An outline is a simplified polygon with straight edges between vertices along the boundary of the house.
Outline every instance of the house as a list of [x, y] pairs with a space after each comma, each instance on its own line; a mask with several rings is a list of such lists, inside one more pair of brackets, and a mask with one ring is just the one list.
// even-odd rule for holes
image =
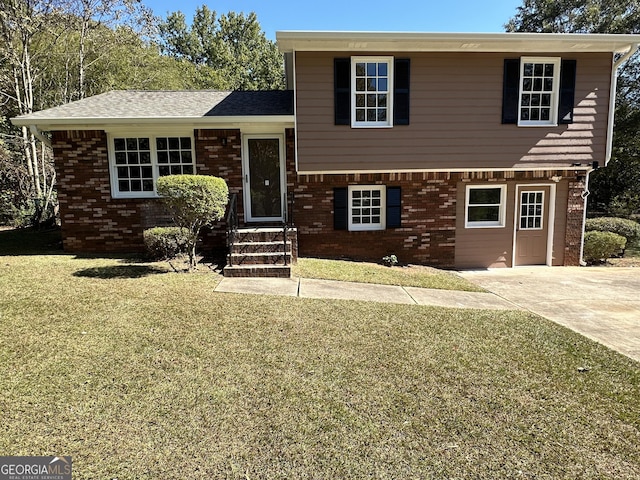
[[[531, 265], [576, 265], [580, 263], [589, 173], [599, 166], [605, 166], [611, 154], [616, 77], [618, 67], [638, 49], [639, 35], [486, 33], [481, 34], [328, 32], [277, 32], [277, 44], [286, 57], [288, 91], [266, 92], [111, 92], [13, 119], [14, 124], [30, 126], [35, 133], [50, 132], [56, 165], [64, 246], [68, 251], [101, 252], [141, 250], [143, 229], [166, 221], [155, 192], [155, 179], [169, 173], [212, 174], [226, 179], [234, 197], [240, 226], [262, 227], [292, 223], [301, 255], [379, 260], [383, 255], [396, 254], [401, 261], [459, 268]], [[219, 244], [224, 241], [223, 226], [211, 236]]]

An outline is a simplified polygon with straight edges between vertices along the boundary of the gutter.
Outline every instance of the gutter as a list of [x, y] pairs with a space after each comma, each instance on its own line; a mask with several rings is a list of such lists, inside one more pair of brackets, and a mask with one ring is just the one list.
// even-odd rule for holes
[[45, 136], [38, 128], [37, 125], [30, 125], [29, 127], [31, 132], [34, 136], [35, 137], [48, 147], [52, 149], [52, 144], [50, 139]]
[[636, 43], [637, 44], [631, 44], [628, 51], [621, 57], [613, 63], [611, 85], [610, 92], [608, 121], [607, 140], [604, 166], [606, 166], [611, 158], [612, 154], [613, 138], [615, 111], [615, 105], [617, 86], [618, 70], [630, 57], [638, 51], [640, 45]]

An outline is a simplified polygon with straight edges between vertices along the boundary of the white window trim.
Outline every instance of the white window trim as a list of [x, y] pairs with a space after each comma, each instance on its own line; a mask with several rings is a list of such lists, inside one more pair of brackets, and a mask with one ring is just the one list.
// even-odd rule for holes
[[[505, 228], [507, 184], [500, 185], [486, 184], [481, 185], [467, 185], [465, 195], [465, 228], [471, 229], [476, 228]], [[468, 217], [470, 204], [469, 203], [471, 189], [472, 190], [476, 189], [501, 189], [499, 211], [499, 220], [496, 222], [489, 222], [485, 221], [479, 222], [469, 221]], [[496, 206], [493, 204], [482, 205], [478, 204], [475, 204], [472, 206]]]
[[[177, 137], [189, 137], [191, 140], [191, 151], [194, 169], [194, 174], [196, 170], [195, 141], [193, 132], [174, 132], [159, 131], [152, 133], [146, 131], [130, 132], [110, 132], [107, 134], [109, 167], [111, 194], [112, 198], [159, 198], [157, 191], [157, 181], [159, 177], [158, 170], [157, 151], [156, 138]], [[154, 188], [152, 192], [119, 192], [118, 183], [117, 167], [123, 165], [117, 165], [115, 159], [115, 147], [114, 138], [149, 138], [150, 143], [150, 147], [152, 174]]]
[[[348, 188], [348, 206], [347, 210], [348, 218], [348, 227], [349, 231], [378, 231], [386, 229], [386, 185], [350, 185]], [[380, 191], [380, 224], [352, 224], [352, 195], [353, 191], [360, 191], [363, 190], [376, 190]]]
[[[520, 208], [516, 212], [518, 216], [518, 226], [520, 230], [533, 231], [539, 231], [545, 229], [545, 222], [544, 224], [545, 217], [544, 213], [546, 208], [545, 190], [525, 190], [519, 192], [520, 198], [519, 204]], [[522, 216], [521, 212], [522, 202], [522, 193], [542, 193], [542, 204], [541, 225], [540, 227], [533, 228], [523, 228], [520, 224]], [[527, 214], [527, 218], [529, 217]]]
[[[351, 128], [393, 128], [393, 97], [394, 87], [393, 83], [394, 75], [394, 56], [352, 56], [351, 61], [350, 80], [351, 84]], [[359, 62], [386, 62], [388, 65], [388, 82], [387, 105], [387, 122], [382, 122], [356, 121], [356, 64]]]
[[[521, 57], [520, 62], [519, 90], [517, 115], [518, 121], [518, 126], [541, 126], [545, 127], [558, 125], [558, 118], [560, 79], [561, 57]], [[525, 63], [550, 63], [554, 64], [553, 89], [551, 93], [550, 120], [521, 120], [521, 111], [523, 90], [524, 72], [524, 67]]]

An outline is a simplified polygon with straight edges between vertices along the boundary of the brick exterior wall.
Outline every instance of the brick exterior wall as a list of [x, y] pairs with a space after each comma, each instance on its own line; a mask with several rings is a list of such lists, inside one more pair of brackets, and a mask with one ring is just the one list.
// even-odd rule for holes
[[[329, 258], [348, 258], [362, 260], [380, 261], [383, 256], [395, 254], [401, 262], [424, 264], [441, 267], [455, 267], [457, 182], [485, 181], [492, 185], [497, 182], [514, 181], [523, 183], [550, 182], [553, 176], [572, 179], [576, 178], [574, 171], [515, 171], [447, 173], [424, 172], [420, 173], [299, 175], [294, 188], [295, 200], [294, 220], [298, 231], [299, 248], [301, 256], [315, 256]], [[333, 188], [349, 185], [375, 185], [400, 186], [402, 194], [402, 227], [376, 231], [355, 231], [333, 230]], [[570, 180], [569, 187], [564, 265], [579, 265], [584, 205], [581, 195], [584, 189], [584, 181]]]
[[142, 250], [142, 230], [153, 223], [147, 215], [157, 216], [159, 221], [166, 223], [167, 219], [158, 210], [154, 200], [142, 199], [112, 199], [111, 194], [107, 148], [107, 137], [103, 131], [70, 131], [66, 132], [54, 132], [52, 138], [57, 178], [57, 188], [60, 211], [64, 250], [72, 252], [134, 252]]
[[[334, 258], [342, 257], [378, 261], [385, 255], [396, 254], [401, 261], [453, 268], [455, 259], [457, 183], [473, 180], [500, 181], [549, 179], [554, 175], [570, 178], [564, 264], [577, 265], [579, 261], [584, 202], [581, 196], [584, 188], [584, 179], [577, 180], [574, 171], [522, 172], [437, 173], [431, 172], [413, 173], [297, 175], [295, 169], [295, 138], [293, 128], [285, 131], [286, 173], [287, 190], [293, 201], [289, 214], [298, 230], [299, 251], [301, 255]], [[171, 222], [158, 199], [115, 199], [111, 197], [106, 133], [100, 131], [54, 132], [53, 138], [64, 249], [71, 252], [137, 252], [143, 250], [142, 231], [156, 225], [166, 225]], [[336, 231], [333, 227], [333, 189], [354, 184], [400, 186], [402, 199], [400, 228], [366, 232]], [[237, 194], [239, 218], [244, 219], [241, 133], [239, 129], [198, 129], [194, 131], [197, 173], [219, 176], [227, 181], [231, 193]], [[205, 235], [205, 248], [224, 248], [226, 240], [225, 225], [223, 220], [214, 230]]]
[[585, 187], [585, 181], [583, 176], [578, 180], [573, 180], [569, 182], [568, 202], [567, 211], [567, 222], [565, 238], [565, 245], [564, 266], [575, 266], [579, 265], [582, 240], [585, 200], [581, 197]]
[[[142, 233], [146, 228], [171, 224], [171, 220], [158, 199], [113, 199], [111, 193], [106, 134], [102, 131], [60, 131], [53, 133], [53, 141], [64, 250], [71, 252], [140, 252], [144, 250]], [[215, 175], [226, 179], [231, 193], [240, 193], [242, 188], [241, 138], [239, 130], [196, 130], [194, 134], [196, 157], [196, 171], [201, 174]], [[204, 249], [223, 248], [226, 241], [224, 225], [205, 235]], [[238, 198], [238, 206], [242, 214], [242, 194]], [[222, 145], [224, 137], [227, 145]]]
[[[455, 251], [456, 187], [457, 177], [447, 173], [425, 173], [359, 174], [337, 175], [299, 175], [295, 189], [295, 222], [297, 226], [300, 254], [305, 255], [336, 258], [340, 257], [378, 261], [384, 256], [394, 254], [403, 262], [421, 263], [451, 268], [454, 264]], [[353, 184], [400, 186], [402, 199], [401, 227], [379, 231], [337, 231], [333, 229], [333, 187], [346, 187]]]

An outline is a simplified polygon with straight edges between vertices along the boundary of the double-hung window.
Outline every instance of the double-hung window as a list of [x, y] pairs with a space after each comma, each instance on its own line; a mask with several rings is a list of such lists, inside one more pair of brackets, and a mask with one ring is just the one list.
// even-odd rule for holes
[[386, 203], [385, 194], [386, 188], [382, 185], [370, 185], [366, 186], [354, 185], [349, 187], [348, 192], [348, 214], [349, 230], [355, 231], [360, 230], [385, 230], [385, 207]]
[[195, 170], [194, 163], [193, 138], [189, 136], [129, 136], [111, 135], [110, 140], [110, 156], [112, 193], [114, 197], [127, 197], [132, 198], [156, 196], [156, 182], [159, 177], [172, 174], [193, 174]]
[[500, 185], [498, 186], [467, 186], [466, 191], [466, 201], [465, 224], [466, 228], [505, 227], [505, 219], [506, 185]]
[[570, 124], [574, 122], [574, 109], [577, 73], [577, 61], [573, 59], [564, 59], [557, 57], [522, 57], [504, 59], [503, 101], [502, 106], [502, 124], [516, 124], [521, 127], [538, 126], [557, 126], [563, 124]]
[[393, 68], [394, 64], [393, 57], [351, 57], [351, 90], [352, 94], [351, 105], [351, 111], [352, 127], [389, 127], [393, 125]]
[[391, 56], [356, 56], [345, 58], [334, 58], [334, 125], [348, 125], [354, 128], [387, 128], [410, 124], [410, 58], [395, 58]]
[[557, 125], [560, 67], [560, 58], [522, 57], [520, 67], [520, 91], [518, 125], [523, 126], [532, 126]]

